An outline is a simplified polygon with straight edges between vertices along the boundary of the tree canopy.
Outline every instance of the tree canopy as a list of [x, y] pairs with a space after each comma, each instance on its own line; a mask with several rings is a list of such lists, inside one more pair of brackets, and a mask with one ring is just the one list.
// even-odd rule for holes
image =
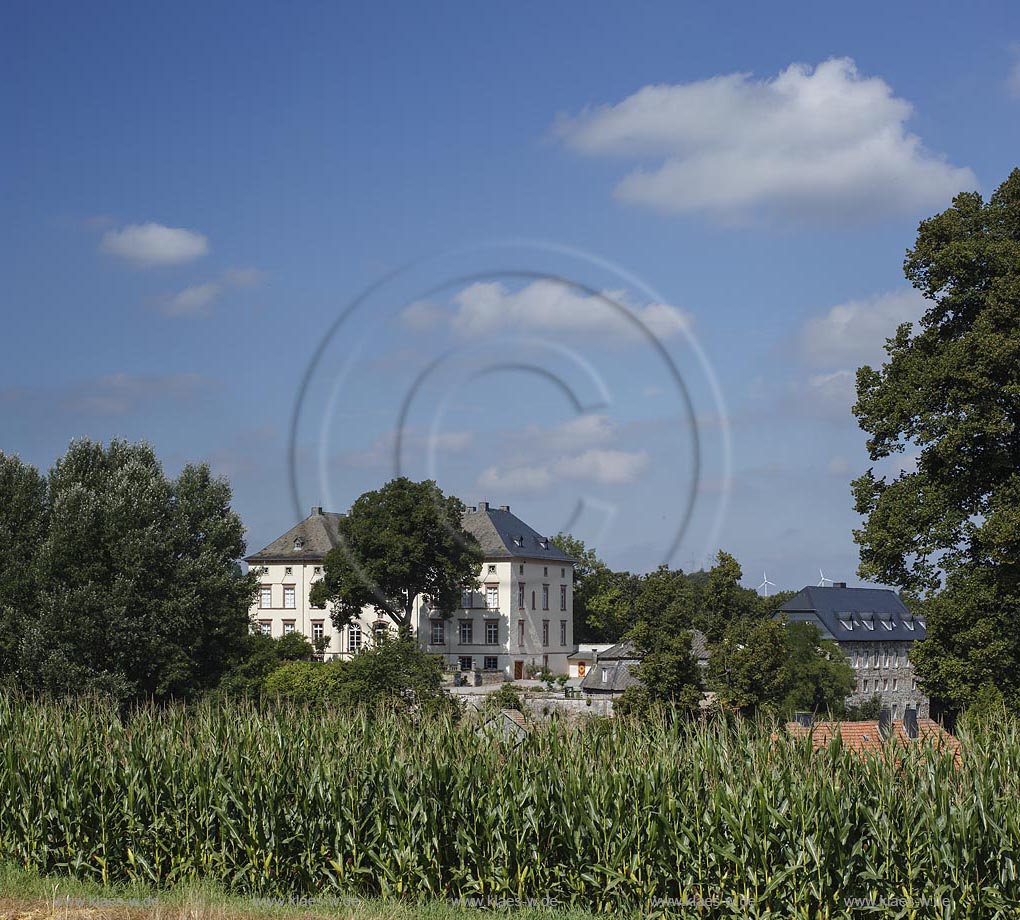
[[107, 446], [86, 440], [74, 442], [44, 480], [12, 458], [0, 456], [0, 531], [14, 535], [3, 551], [0, 566], [20, 561], [25, 575], [4, 583], [1, 652], [7, 682], [35, 691], [72, 694], [87, 690], [107, 691], [122, 700], [175, 697], [214, 687], [245, 641], [250, 626], [249, 611], [257, 586], [254, 576], [242, 575], [236, 561], [244, 553], [243, 524], [230, 507], [231, 487], [203, 465], [186, 467], [175, 479], [167, 478], [150, 446], [115, 440]]
[[920, 224], [915, 245], [905, 257], [905, 275], [929, 303], [916, 328], [904, 323], [886, 345], [888, 359], [880, 369], [859, 368], [855, 414], [868, 437], [868, 452], [875, 463], [906, 452], [913, 459], [896, 476], [877, 476], [872, 468], [852, 483], [857, 511], [867, 519], [854, 536], [860, 546], [861, 575], [926, 596], [927, 638], [910, 653], [922, 689], [955, 710], [971, 706], [985, 687], [998, 687], [1009, 705], [1020, 705], [1020, 650], [1015, 639], [1014, 613], [1020, 596], [1020, 170], [1015, 169], [986, 202], [976, 191], [956, 196], [950, 208]]
[[330, 604], [333, 623], [339, 630], [359, 615], [364, 607], [371, 607], [388, 618], [403, 632], [411, 627], [415, 599], [420, 596], [440, 615], [448, 616], [459, 606], [463, 589], [478, 587], [478, 572], [484, 556], [475, 538], [464, 529], [461, 520], [465, 507], [457, 497], [445, 496], [433, 481], [415, 482], [402, 476], [360, 496], [338, 525], [338, 545], [325, 557], [323, 578], [312, 588], [311, 602], [320, 605]]
[[958, 195], [949, 209], [923, 222], [904, 264], [906, 277], [929, 303], [916, 329], [903, 323], [886, 346], [888, 359], [879, 370], [866, 366], [858, 369], [855, 414], [868, 437], [867, 448], [873, 462], [908, 451], [917, 462], [891, 478], [868, 471], [853, 483], [857, 511], [867, 518], [855, 537], [861, 548], [860, 575], [887, 584], [929, 591], [939, 587], [940, 575], [962, 568], [993, 567], [1000, 583], [1020, 584], [1020, 170], [1014, 170], [986, 203], [976, 191]]

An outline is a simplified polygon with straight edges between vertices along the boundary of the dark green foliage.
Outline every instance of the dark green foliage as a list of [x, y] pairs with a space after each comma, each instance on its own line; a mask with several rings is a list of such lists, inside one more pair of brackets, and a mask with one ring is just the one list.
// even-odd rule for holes
[[372, 708], [382, 705], [400, 708], [427, 706], [432, 710], [447, 708], [449, 697], [442, 688], [442, 671], [440, 662], [420, 649], [412, 638], [404, 637], [382, 637], [374, 646], [365, 649], [348, 660], [335, 660], [327, 662], [295, 661], [286, 662], [275, 669], [265, 679], [264, 688], [267, 695], [285, 697], [293, 701], [311, 704], [324, 704], [348, 707], [365, 706]]
[[736, 558], [720, 549], [716, 559], [716, 565], [709, 570], [707, 579], [702, 589], [694, 622], [705, 634], [710, 643], [721, 639], [729, 624], [735, 621], [759, 615], [761, 611], [761, 600], [757, 593], [740, 585], [742, 570]]
[[837, 716], [842, 714], [846, 697], [854, 690], [855, 674], [838, 645], [830, 640], [822, 640], [814, 624], [788, 624], [779, 620], [758, 620], [749, 618], [731, 623], [720, 642], [713, 647], [709, 665], [708, 684], [718, 695], [723, 705], [749, 715], [765, 710], [786, 717], [797, 711], [809, 711]]
[[[268, 703], [143, 709], [125, 724], [110, 709], [89, 703], [42, 706], [0, 698], [0, 861], [111, 883], [136, 880], [167, 889], [197, 879], [216, 881], [230, 891], [269, 897], [381, 896], [409, 902], [465, 897], [505, 900], [540, 898], [610, 916], [829, 918], [900, 915], [900, 911], [847, 909], [848, 898], [928, 897], [928, 905], [903, 912], [903, 917], [1013, 918], [1020, 891], [1013, 864], [1020, 813], [1020, 731], [1012, 720], [964, 738], [959, 761], [925, 744], [911, 745], [892, 757], [863, 757], [835, 743], [825, 750], [750, 725], [708, 726], [682, 721], [589, 720], [581, 727], [536, 722], [519, 748], [497, 743], [474, 724], [454, 725], [447, 719], [410, 720], [386, 714]], [[661, 907], [661, 898], [702, 900], [719, 906]], [[945, 908], [931, 906], [935, 897], [950, 899]]]
[[0, 453], [0, 681], [10, 681], [19, 656], [19, 638], [24, 628], [24, 620], [32, 611], [38, 592], [38, 573], [35, 561], [47, 529], [46, 481], [35, 468], [23, 463], [16, 457]]
[[853, 483], [857, 511], [867, 518], [855, 537], [861, 548], [860, 575], [880, 582], [930, 591], [938, 588], [941, 573], [970, 568], [989, 569], [1006, 592], [1015, 594], [1020, 583], [1020, 287], [1020, 170], [1014, 170], [986, 203], [977, 192], [958, 195], [950, 209], [920, 224], [916, 243], [905, 260], [905, 275], [930, 303], [916, 330], [904, 323], [887, 345], [888, 360], [879, 371], [865, 366], [858, 371], [856, 415], [863, 430], [869, 434], [868, 451], [874, 462], [909, 449], [918, 455], [916, 468], [891, 479], [879, 478], [870, 470]]
[[[21, 602], [8, 606], [1, 645], [15, 651], [7, 681], [33, 691], [76, 694], [90, 689], [111, 694], [121, 702], [143, 698], [165, 699], [214, 687], [243, 644], [249, 627], [249, 611], [257, 585], [253, 577], [240, 574], [236, 561], [244, 553], [243, 524], [230, 507], [231, 490], [225, 481], [211, 477], [208, 466], [187, 466], [176, 479], [167, 479], [150, 446], [114, 440], [108, 447], [86, 440], [74, 443], [49, 473], [44, 494], [26, 473], [14, 488], [22, 497], [33, 494], [44, 501], [42, 510], [20, 512], [29, 524], [16, 551], [26, 553], [22, 561], [32, 578], [15, 589], [22, 591]], [[24, 584], [30, 584], [30, 598], [24, 596]]]
[[339, 545], [328, 554], [324, 563], [324, 577], [314, 586], [310, 600], [317, 605], [331, 604], [333, 624], [341, 630], [368, 605], [390, 618], [402, 631], [410, 629], [415, 598], [422, 595], [440, 615], [448, 615], [459, 606], [462, 589], [478, 586], [477, 576], [483, 557], [476, 540], [462, 526], [461, 517], [466, 508], [458, 498], [445, 496], [433, 481], [416, 482], [400, 476], [378, 490], [362, 494], [339, 523]]
[[874, 693], [867, 699], [858, 704], [848, 707], [844, 717], [845, 721], [871, 721], [878, 720], [883, 706], [882, 698], [880, 694]]
[[238, 656], [220, 682], [218, 690], [230, 695], [258, 695], [264, 690], [266, 677], [285, 661], [311, 661], [315, 653], [313, 646], [304, 636], [296, 632], [275, 639], [258, 631], [249, 633], [239, 651]]
[[785, 693], [782, 706], [785, 715], [798, 711], [808, 711], [838, 716], [842, 715], [846, 698], [853, 692], [856, 682], [856, 674], [839, 645], [831, 640], [823, 640], [817, 627], [810, 623], [795, 623], [786, 625], [786, 640], [788, 652]]
[[789, 656], [784, 623], [774, 620], [746, 620], [734, 621], [728, 625], [719, 642], [712, 646], [708, 670], [708, 687], [717, 693], [720, 701], [726, 708], [735, 709], [746, 715], [753, 715], [763, 707], [777, 708], [785, 695], [788, 679], [787, 665]]
[[505, 682], [497, 690], [486, 697], [485, 708], [490, 711], [498, 711], [510, 709], [524, 712], [524, 706], [521, 692], [511, 684]]
[[594, 549], [589, 548], [580, 540], [568, 534], [561, 533], [552, 538], [552, 543], [575, 560], [573, 583], [573, 594], [574, 636], [576, 642], [592, 642], [613, 641], [613, 637], [621, 636], [627, 627], [621, 628], [614, 615], [614, 608], [602, 599], [611, 588], [616, 575], [598, 556]]
[[628, 634], [642, 660], [635, 670], [635, 675], [642, 683], [642, 687], [625, 690], [624, 712], [639, 709], [648, 704], [661, 704], [674, 710], [690, 711], [696, 708], [701, 696], [701, 672], [691, 648], [691, 633], [683, 629], [662, 628], [653, 621], [643, 620]]
[[959, 571], [951, 575], [944, 590], [927, 600], [923, 606], [927, 627], [927, 640], [915, 646], [910, 654], [920, 688], [926, 693], [943, 701], [950, 711], [959, 712], [975, 704], [984, 687], [994, 687], [1011, 710], [1020, 712], [1020, 631], [1016, 626], [1020, 620], [1020, 595], [1006, 591], [994, 570], [982, 569], [967, 572]]

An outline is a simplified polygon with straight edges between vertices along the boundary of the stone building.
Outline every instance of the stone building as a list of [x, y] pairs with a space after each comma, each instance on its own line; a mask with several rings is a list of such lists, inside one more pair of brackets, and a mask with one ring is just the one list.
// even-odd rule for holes
[[[479, 573], [480, 588], [463, 592], [460, 607], [450, 616], [442, 616], [421, 598], [415, 599], [413, 629], [422, 648], [442, 659], [445, 667], [462, 671], [480, 671], [510, 679], [521, 679], [531, 671], [546, 667], [555, 674], [568, 673], [568, 656], [575, 650], [573, 632], [573, 559], [503, 506], [495, 508], [484, 502], [468, 508], [462, 519], [463, 527], [477, 539], [485, 556]], [[315, 608], [308, 598], [313, 583], [322, 578], [325, 557], [337, 544], [340, 515], [315, 507], [311, 514], [263, 549], [244, 560], [260, 573], [260, 589], [252, 611], [252, 622], [267, 635], [278, 637], [295, 631], [312, 640], [326, 640], [325, 659], [349, 658], [393, 626], [389, 618], [370, 608], [338, 631], [325, 608]]]
[[844, 651], [857, 676], [857, 687], [847, 702], [857, 704], [877, 693], [894, 718], [902, 718], [907, 709], [913, 709], [916, 718], [929, 717], [929, 699], [920, 691], [908, 656], [913, 645], [926, 637], [926, 625], [923, 618], [912, 614], [893, 590], [849, 587], [844, 583], [836, 583], [830, 587], [806, 587], [779, 608], [776, 616], [785, 616], [788, 622], [810, 622], [817, 626], [823, 638], [835, 640]]

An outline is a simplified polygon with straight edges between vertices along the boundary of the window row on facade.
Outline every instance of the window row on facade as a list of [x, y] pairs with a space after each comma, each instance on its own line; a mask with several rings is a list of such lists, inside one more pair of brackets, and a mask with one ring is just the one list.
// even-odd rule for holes
[[[460, 619], [457, 624], [456, 638], [459, 645], [475, 645], [475, 622], [469, 619]], [[430, 622], [430, 645], [438, 646], [447, 644], [447, 621], [433, 618]], [[502, 645], [499, 633], [500, 620], [484, 620], [484, 645]], [[568, 636], [568, 620], [559, 620], [559, 645], [566, 647]], [[550, 620], [542, 620], [542, 645], [546, 647], [550, 646]], [[526, 624], [524, 620], [518, 620], [518, 646], [524, 646]]]
[[871, 667], [876, 668], [882, 667], [889, 668], [910, 667], [908, 655], [905, 653], [901, 655], [899, 653], [886, 651], [881, 653], [876, 651], [872, 653], [868, 652], [853, 654], [851, 658], [854, 669], [862, 669]]
[[[908, 682], [905, 678], [902, 682], [904, 684], [901, 688], [899, 679], [895, 678], [876, 678], [872, 681], [867, 678], [863, 678], [858, 681], [858, 692], [864, 693], [871, 692], [906, 690]], [[917, 690], [917, 682], [913, 679], [909, 681], [909, 690]]]

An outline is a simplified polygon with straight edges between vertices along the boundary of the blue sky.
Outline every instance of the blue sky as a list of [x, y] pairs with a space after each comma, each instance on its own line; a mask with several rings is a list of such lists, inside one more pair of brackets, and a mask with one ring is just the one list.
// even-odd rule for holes
[[172, 472], [189, 460], [206, 460], [231, 480], [255, 550], [294, 522], [288, 443], [302, 381], [312, 368], [295, 430], [297, 503], [342, 508], [395, 471], [431, 476], [467, 500], [507, 504], [540, 531], [570, 526], [615, 565], [643, 571], [667, 560], [689, 569], [721, 545], [737, 555], [752, 586], [763, 569], [783, 588], [829, 578], [857, 580], [849, 481], [869, 464], [849, 407], [853, 368], [881, 358], [882, 337], [921, 311], [900, 270], [919, 220], [944, 208], [960, 189], [992, 190], [1016, 164], [1020, 143], [1020, 16], [1010, 3], [809, 5], [595, 4], [61, 4], [9, 3], [0, 36], [3, 118], [4, 363], [0, 367], [0, 448], [47, 467], [73, 437], [149, 439]]

